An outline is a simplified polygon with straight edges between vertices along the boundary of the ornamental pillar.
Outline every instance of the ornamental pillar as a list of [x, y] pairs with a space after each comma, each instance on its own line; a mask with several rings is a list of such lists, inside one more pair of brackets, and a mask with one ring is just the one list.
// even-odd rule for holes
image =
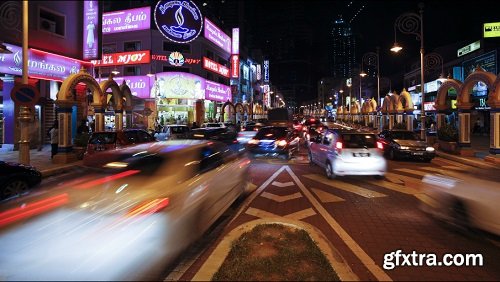
[[436, 130], [438, 130], [445, 125], [445, 112], [443, 111], [438, 111], [437, 116], [437, 121], [436, 128], [437, 126]]
[[406, 129], [410, 131], [412, 131], [414, 130], [413, 125], [413, 111], [406, 111]]
[[58, 108], [58, 113], [57, 117], [58, 121], [58, 151], [52, 160], [53, 163], [68, 163], [72, 162], [77, 161], [77, 156], [73, 153], [72, 146], [72, 111], [73, 101], [69, 101], [65, 100], [61, 101], [57, 100], [56, 104]]
[[470, 126], [470, 109], [460, 109], [458, 110], [459, 114], [459, 128], [458, 132], [459, 138], [458, 142], [461, 147], [469, 147], [471, 146], [470, 142], [470, 135], [471, 131]]
[[94, 109], [94, 113], [95, 119], [94, 117], [95, 125], [95, 131], [98, 132], [104, 131], [105, 124], [104, 119], [104, 115], [105, 109], [103, 105], [99, 104], [92, 104], [92, 105]]
[[123, 130], [123, 110], [116, 110], [114, 111], [115, 115], [115, 129], [116, 131]]
[[493, 107], [490, 111], [490, 148], [489, 152], [492, 154], [500, 154], [500, 108], [495, 108], [494, 110]]
[[393, 114], [388, 114], [389, 118], [389, 122], [388, 125], [390, 131], [392, 129], [394, 125], [395, 115]]

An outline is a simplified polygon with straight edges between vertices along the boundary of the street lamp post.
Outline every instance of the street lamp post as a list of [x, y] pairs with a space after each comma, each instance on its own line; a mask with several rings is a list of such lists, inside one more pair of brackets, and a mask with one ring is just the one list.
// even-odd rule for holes
[[[425, 122], [425, 112], [424, 103], [425, 99], [424, 86], [424, 48], [423, 25], [423, 12], [424, 4], [419, 2], [419, 14], [413, 13], [405, 13], [399, 16], [396, 20], [394, 26], [396, 37], [396, 29], [398, 29], [401, 33], [415, 35], [420, 42], [420, 64], [421, 86], [421, 139], [425, 140], [426, 133]], [[395, 42], [393, 48], [392, 46], [391, 51], [395, 52], [399, 52], [403, 48], [398, 45], [395, 37]]]

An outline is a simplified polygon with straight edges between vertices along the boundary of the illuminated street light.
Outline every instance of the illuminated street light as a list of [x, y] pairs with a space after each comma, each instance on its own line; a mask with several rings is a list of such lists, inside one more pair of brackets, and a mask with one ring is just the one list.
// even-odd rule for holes
[[425, 140], [426, 135], [425, 120], [425, 111], [424, 104], [425, 100], [424, 85], [424, 49], [423, 26], [423, 12], [424, 4], [419, 2], [419, 14], [413, 13], [405, 13], [399, 16], [396, 20], [394, 25], [395, 35], [395, 43], [391, 51], [397, 52], [403, 49], [399, 46], [396, 41], [396, 27], [401, 33], [406, 34], [415, 35], [420, 42], [420, 54], [421, 92], [421, 139]]

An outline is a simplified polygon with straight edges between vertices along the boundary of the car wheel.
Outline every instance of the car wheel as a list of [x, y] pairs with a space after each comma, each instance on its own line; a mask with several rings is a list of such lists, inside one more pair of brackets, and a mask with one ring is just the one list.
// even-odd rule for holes
[[28, 183], [25, 180], [15, 179], [13, 180], [12, 180], [7, 183], [2, 191], [2, 199], [11, 198], [9, 197], [20, 195], [27, 191], [29, 187]]
[[469, 234], [470, 229], [471, 231], [471, 226], [468, 214], [468, 212], [465, 205], [460, 201], [456, 201], [451, 208], [451, 223], [456, 230], [464, 234]]
[[390, 149], [389, 152], [389, 159], [391, 160], [395, 160], [396, 158], [395, 153], [393, 149]]
[[378, 180], [380, 180], [384, 179], [384, 175], [374, 175], [374, 178]]
[[332, 166], [330, 162], [328, 162], [325, 169], [326, 175], [328, 179], [333, 179], [335, 178], [335, 174], [334, 174]]
[[427, 158], [423, 159], [424, 162], [429, 163], [432, 161], [432, 158]]

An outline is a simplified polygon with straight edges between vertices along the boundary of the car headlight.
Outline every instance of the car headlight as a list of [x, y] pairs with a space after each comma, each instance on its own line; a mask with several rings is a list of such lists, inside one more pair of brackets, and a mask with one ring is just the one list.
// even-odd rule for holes
[[411, 149], [407, 146], [400, 146], [399, 148], [402, 150], [408, 150]]
[[429, 152], [434, 152], [435, 150], [435, 148], [433, 147], [426, 147], [426, 151]]

